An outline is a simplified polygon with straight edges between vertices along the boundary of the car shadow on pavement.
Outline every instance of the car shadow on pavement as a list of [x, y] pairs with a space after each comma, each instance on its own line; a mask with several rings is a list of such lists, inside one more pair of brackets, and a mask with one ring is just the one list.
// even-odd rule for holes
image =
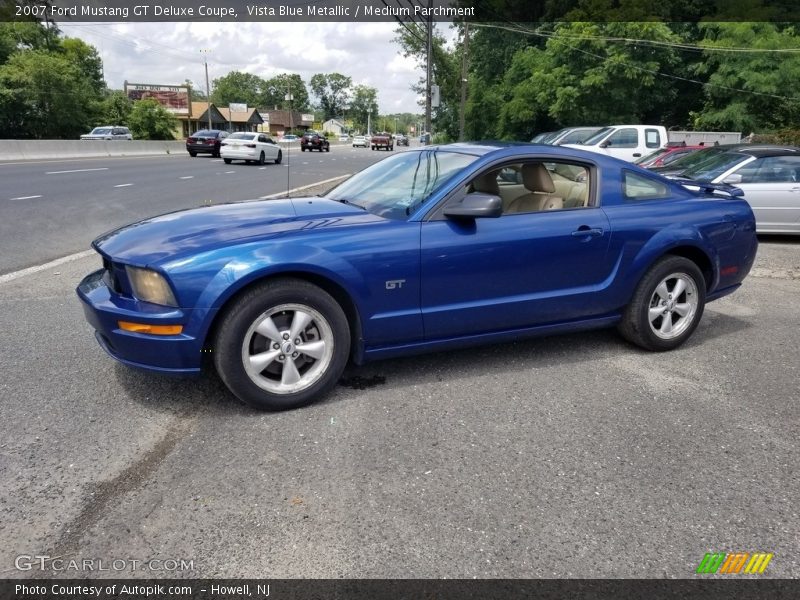
[[120, 364], [115, 364], [115, 377], [126, 392], [129, 398], [154, 411], [182, 415], [189, 413], [207, 415], [240, 413], [245, 414], [257, 412], [239, 402], [212, 369], [205, 369], [200, 377], [190, 377], [184, 378], [145, 372], [130, 368]]

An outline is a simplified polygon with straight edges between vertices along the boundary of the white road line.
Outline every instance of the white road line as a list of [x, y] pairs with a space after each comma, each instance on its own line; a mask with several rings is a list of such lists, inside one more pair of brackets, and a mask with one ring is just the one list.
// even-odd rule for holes
[[43, 196], [41, 195], [31, 195], [33, 196], [29, 196], [12, 198], [9, 200], [23, 200], [40, 198]]
[[69, 170], [59, 171], [47, 172], [44, 174], [54, 174], [75, 173], [80, 172], [101, 171], [108, 170], [108, 168], [93, 168], [89, 169], [83, 169]]
[[119, 188], [133, 186], [133, 184], [131, 183], [128, 183], [124, 184], [119, 184], [114, 186], [115, 188]]
[[268, 199], [280, 197], [284, 197], [292, 193], [320, 185], [337, 181], [348, 177], [352, 174], [347, 174], [325, 180], [302, 186], [297, 187], [292, 189], [265, 196], [259, 197], [259, 199]]
[[260, 167], [259, 170], [264, 170], [268, 167]]
[[224, 174], [232, 174], [236, 172], [234, 171], [228, 171], [224, 172]]
[[0, 285], [27, 275], [33, 274], [65, 263], [70, 262], [93, 255], [97, 255], [99, 257], [94, 250], [88, 250], [63, 257], [44, 264], [27, 268], [0, 276]]
[[185, 180], [186, 180], [194, 178], [194, 176], [183, 176], [178, 179]]

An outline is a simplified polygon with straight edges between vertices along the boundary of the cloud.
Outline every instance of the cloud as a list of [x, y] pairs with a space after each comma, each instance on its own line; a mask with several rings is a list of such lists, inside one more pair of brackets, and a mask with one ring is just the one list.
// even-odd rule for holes
[[268, 78], [280, 73], [298, 73], [307, 84], [315, 73], [338, 72], [351, 77], [354, 83], [376, 87], [381, 113], [420, 112], [417, 94], [410, 89], [424, 76], [424, 70], [411, 58], [403, 57], [401, 47], [394, 41], [396, 25], [389, 22], [367, 23], [302, 23], [249, 22], [241, 23], [179, 23], [60, 24], [63, 34], [77, 37], [96, 47], [103, 60], [105, 77], [109, 87], [120, 90], [125, 82], [181, 85], [188, 78], [198, 89], [205, 90], [204, 57], [208, 60], [209, 80], [219, 78], [236, 69]]

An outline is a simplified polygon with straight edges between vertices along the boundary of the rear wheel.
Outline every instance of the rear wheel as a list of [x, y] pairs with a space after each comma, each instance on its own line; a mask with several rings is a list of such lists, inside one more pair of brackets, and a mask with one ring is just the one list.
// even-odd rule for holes
[[276, 164], [280, 164], [282, 160], [282, 152], [283, 151], [279, 150], [277, 157], [274, 162]]
[[215, 366], [225, 384], [242, 401], [256, 408], [268, 410], [282, 410], [295, 408], [311, 403], [334, 387], [346, 364], [350, 345], [350, 333], [346, 317], [340, 305], [325, 291], [305, 281], [296, 279], [280, 279], [259, 284], [246, 292], [228, 309], [219, 325], [213, 348]]
[[706, 290], [704, 277], [697, 265], [686, 258], [675, 256], [666, 256], [654, 264], [641, 280], [630, 303], [625, 310], [619, 328], [620, 333], [629, 341], [646, 349], [654, 351], [663, 351], [677, 348], [689, 338], [697, 326], [704, 311]]
[[190, 158], [191, 157], [195, 157], [197, 156], [197, 152], [191, 151], [189, 151]]
[[227, 158], [225, 158], [223, 159], [225, 164], [231, 164], [232, 160], [233, 159]]
[[259, 156], [258, 163], [260, 165], [264, 165], [266, 162], [265, 157], [265, 153], [262, 151]]

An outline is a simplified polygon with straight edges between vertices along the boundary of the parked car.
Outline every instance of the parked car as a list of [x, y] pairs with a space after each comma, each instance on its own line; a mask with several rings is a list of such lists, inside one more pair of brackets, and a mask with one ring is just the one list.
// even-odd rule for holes
[[800, 148], [778, 148], [746, 146], [712, 154], [710, 159], [691, 168], [684, 169], [677, 177], [684, 181], [693, 181], [703, 183], [720, 183], [732, 185], [742, 190], [755, 215], [757, 233], [800, 234]]
[[546, 143], [554, 145], [573, 144], [581, 144], [601, 130], [601, 127], [569, 127], [550, 134], [545, 140], [536, 143]]
[[347, 142], [350, 140], [350, 136], [348, 134], [344, 134], [339, 136], [339, 141], [342, 142]]
[[221, 142], [221, 149], [220, 153], [225, 163], [229, 164], [234, 160], [242, 160], [246, 163], [257, 163], [263, 165], [270, 159], [276, 164], [280, 164], [282, 160], [282, 151], [274, 141], [266, 133], [248, 132], [235, 132]]
[[316, 150], [328, 152], [330, 151], [330, 143], [325, 137], [325, 136], [314, 131], [308, 131], [301, 137], [301, 150], [304, 151], [308, 150], [311, 151]]
[[278, 139], [279, 143], [288, 143], [295, 142], [299, 140], [299, 136], [292, 134], [287, 134]]
[[625, 160], [632, 161], [649, 153], [656, 149], [666, 146], [668, 141], [666, 128], [662, 126], [648, 125], [616, 125], [605, 127], [589, 138], [579, 144], [563, 144], [568, 146], [605, 154]]
[[757, 150], [786, 150], [790, 152], [794, 151], [795, 147], [787, 145], [785, 146], [780, 145], [740, 143], [738, 144], [731, 144], [710, 146], [679, 158], [667, 165], [660, 167], [652, 167], [649, 169], [664, 176], [675, 178], [679, 178], [686, 172], [690, 170], [698, 170], [704, 163], [713, 162], [718, 154], [744, 149]]
[[352, 141], [352, 147], [362, 147], [366, 148], [369, 146], [369, 142], [365, 136], [361, 135], [355, 135]]
[[186, 149], [191, 157], [195, 157], [200, 153], [209, 153], [214, 157], [220, 157], [221, 142], [228, 136], [228, 132], [221, 130], [213, 129], [207, 130], [199, 130], [186, 139]]
[[698, 145], [675, 144], [677, 145], [668, 145], [667, 147], [658, 149], [653, 152], [635, 160], [634, 163], [644, 168], [664, 167], [682, 157], [707, 147], [706, 146]]
[[132, 140], [133, 137], [130, 131], [127, 127], [119, 126], [102, 126], [100, 127], [96, 127], [88, 134], [84, 134], [80, 136], [80, 140]]
[[[706, 303], [736, 291], [750, 270], [758, 248], [753, 213], [736, 188], [712, 183], [693, 190], [631, 164], [596, 153], [557, 147], [484, 142], [425, 147], [392, 154], [345, 181], [323, 196], [213, 205], [152, 217], [101, 236], [92, 243], [103, 259], [103, 267], [85, 278], [76, 289], [99, 343], [111, 356], [129, 365], [162, 373], [199, 374], [204, 357], [210, 357], [225, 384], [241, 400], [262, 409], [286, 409], [308, 404], [335, 386], [348, 360], [357, 363], [417, 353], [512, 341], [531, 336], [616, 326], [626, 339], [650, 351], [672, 350], [688, 340], [700, 321]], [[592, 360], [584, 351], [575, 361]]]
[[542, 144], [547, 143], [557, 135], [560, 131], [553, 131], [549, 132], [543, 132], [538, 134], [531, 139], [529, 143], [535, 143]]

